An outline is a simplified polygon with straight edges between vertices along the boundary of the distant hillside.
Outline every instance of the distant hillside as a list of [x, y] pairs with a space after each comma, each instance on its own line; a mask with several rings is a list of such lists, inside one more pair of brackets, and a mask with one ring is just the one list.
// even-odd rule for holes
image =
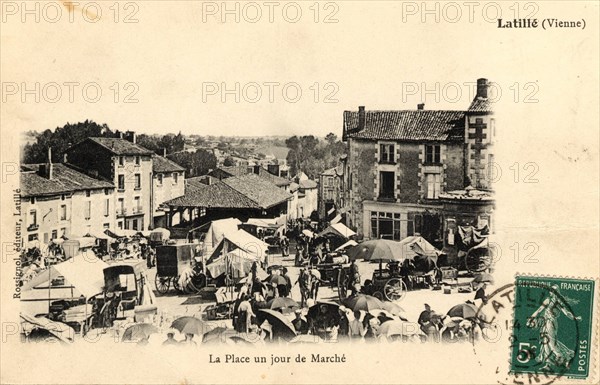
[[257, 147], [255, 150], [256, 153], [260, 153], [264, 154], [268, 156], [272, 155], [273, 156], [277, 159], [286, 159], [288, 154], [288, 152], [291, 150], [287, 147], [281, 146], [260, 146], [262, 147]]

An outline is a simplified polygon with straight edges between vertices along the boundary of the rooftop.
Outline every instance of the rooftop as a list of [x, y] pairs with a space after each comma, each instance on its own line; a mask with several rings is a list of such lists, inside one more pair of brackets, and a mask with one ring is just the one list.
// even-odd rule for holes
[[398, 110], [394, 111], [365, 111], [365, 117], [364, 128], [359, 129], [359, 111], [344, 111], [344, 125], [343, 129], [348, 138], [363, 139], [413, 141], [459, 141], [463, 139], [465, 111], [443, 110]]
[[172, 161], [164, 157], [157, 155], [153, 156], [153, 173], [180, 172], [184, 172], [185, 170], [183, 167]]
[[22, 197], [42, 196], [49, 196], [77, 191], [92, 189], [114, 188], [113, 184], [107, 181], [93, 178], [64, 164], [52, 163], [53, 173], [53, 178], [49, 179], [38, 174], [40, 164], [32, 164], [22, 165], [20, 174], [21, 194]]
[[110, 151], [112, 153], [116, 155], [150, 155], [154, 154], [152, 151], [141, 146], [124, 139], [118, 138], [92, 137], [93, 138], [88, 138], [78, 143], [73, 146], [74, 147], [78, 146], [86, 142], [90, 141], [99, 145]]
[[290, 185], [291, 181], [273, 174], [268, 171], [262, 167], [258, 167], [258, 174], [256, 174], [251, 166], [229, 166], [231, 167], [222, 166], [217, 169], [231, 176], [241, 176], [250, 174], [257, 175], [264, 179], [265, 179], [279, 187]]
[[[266, 209], [288, 200], [292, 196], [272, 183], [254, 174], [246, 174], [248, 175], [234, 176], [221, 180], [209, 176], [192, 178], [186, 180], [186, 187], [184, 195], [166, 202], [165, 205], [169, 206], [200, 207], [211, 208]], [[206, 178], [210, 178], [210, 183], [206, 184]]]

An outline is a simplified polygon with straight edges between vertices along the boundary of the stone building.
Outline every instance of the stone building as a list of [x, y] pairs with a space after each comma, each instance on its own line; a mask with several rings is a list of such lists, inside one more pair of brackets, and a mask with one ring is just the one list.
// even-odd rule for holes
[[[480, 222], [490, 224], [494, 204], [487, 172], [493, 160], [492, 146], [495, 138], [495, 121], [488, 93], [488, 79], [478, 79], [477, 84], [477, 93], [469, 108], [463, 111], [443, 110], [426, 110], [421, 103], [416, 110], [368, 111], [362, 106], [356, 111], [344, 111], [343, 138], [348, 147], [348, 156], [345, 163], [345, 184], [344, 195], [347, 213], [346, 224], [355, 229], [359, 235], [367, 239], [380, 238], [400, 240], [417, 232], [439, 248], [446, 244], [447, 223], [449, 218], [444, 216], [444, 203], [454, 206], [450, 212], [459, 217], [464, 210], [472, 217], [472, 205], [464, 208], [456, 198], [466, 191], [476, 190], [487, 197], [485, 204], [478, 207], [485, 217]], [[456, 194], [448, 195], [453, 190]]]

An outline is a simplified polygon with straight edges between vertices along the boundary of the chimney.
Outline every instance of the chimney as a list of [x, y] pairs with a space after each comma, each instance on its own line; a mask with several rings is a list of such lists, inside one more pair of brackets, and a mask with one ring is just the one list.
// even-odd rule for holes
[[164, 148], [162, 150], [162, 156], [165, 157], [167, 156], [167, 150], [168, 149]]
[[425, 103], [424, 105], [424, 103], [420, 103], [417, 105], [417, 109], [420, 110], [424, 110]]
[[480, 98], [487, 99], [488, 97], [488, 80], [484, 78], [479, 78], [481, 79], [477, 79], [477, 89], [476, 98]]
[[118, 138], [123, 139], [124, 139], [124, 135], [123, 132], [118, 131]]
[[358, 129], [359, 131], [364, 129], [365, 127], [366, 116], [365, 115], [365, 106], [359, 106], [358, 113]]
[[51, 147], [48, 147], [47, 160], [46, 164], [41, 164], [39, 167], [39, 175], [43, 177], [48, 179], [52, 179], [53, 177], [53, 171], [52, 156]]
[[125, 135], [125, 139], [129, 141], [134, 144], [136, 143], [136, 135], [134, 131], [126, 131]]

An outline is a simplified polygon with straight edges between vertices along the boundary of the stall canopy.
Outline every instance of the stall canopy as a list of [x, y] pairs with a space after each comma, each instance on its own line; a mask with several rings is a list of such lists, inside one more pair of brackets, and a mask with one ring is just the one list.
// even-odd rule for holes
[[216, 220], [212, 222], [210, 227], [206, 235], [205, 240], [205, 244], [206, 250], [210, 251], [217, 247], [223, 238], [226, 233], [234, 233], [238, 231], [238, 227], [242, 222], [235, 218], [228, 218], [226, 219]]
[[442, 253], [421, 236], [409, 236], [399, 242], [399, 246], [402, 248], [402, 252], [405, 258], [411, 259], [418, 255], [419, 256], [424, 256], [437, 257]]
[[336, 223], [329, 226], [324, 230], [317, 235], [320, 236], [324, 236], [330, 234], [331, 234], [343, 237], [347, 239], [357, 234], [355, 232], [344, 225], [344, 224], [340, 223]]
[[104, 277], [103, 270], [110, 265], [92, 256], [89, 252], [85, 255], [81, 254], [59, 264], [53, 265], [48, 269], [51, 271], [44, 271], [23, 286], [23, 292], [33, 289], [39, 286], [48, 286], [52, 280], [62, 275], [68, 284], [74, 286], [77, 293], [89, 298], [102, 292], [104, 284]]
[[223, 251], [228, 254], [234, 254], [246, 259], [248, 259], [259, 262], [263, 261], [266, 255], [269, 245], [243, 230], [237, 230], [224, 234], [221, 240], [213, 251], [208, 261], [209, 264], [219, 258]]
[[149, 237], [150, 241], [155, 242], [161, 242], [169, 239], [171, 235], [171, 233], [168, 229], [162, 228], [156, 228], [150, 232]]

